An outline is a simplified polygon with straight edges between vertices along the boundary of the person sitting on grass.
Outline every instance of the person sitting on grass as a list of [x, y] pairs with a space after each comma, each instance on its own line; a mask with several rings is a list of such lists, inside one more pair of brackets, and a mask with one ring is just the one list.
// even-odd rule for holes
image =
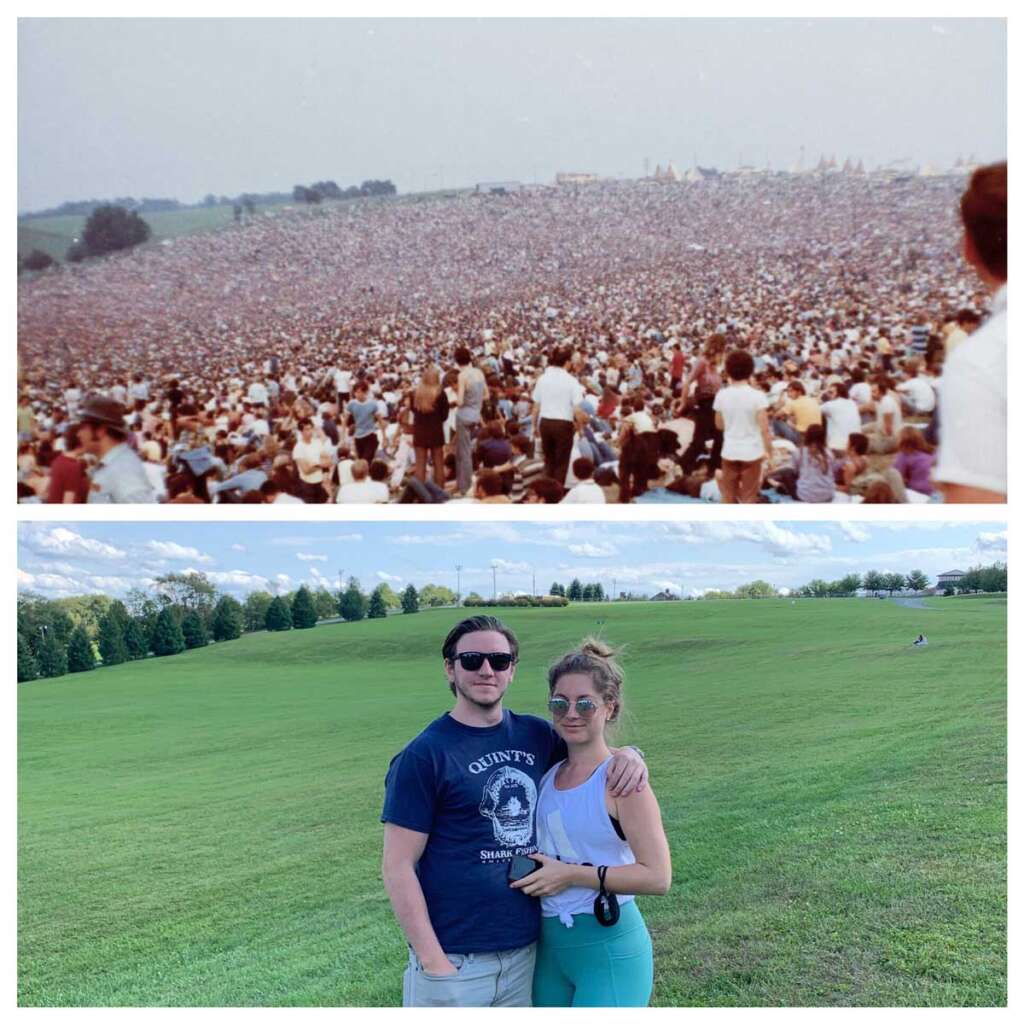
[[804, 434], [803, 447], [799, 449], [795, 459], [795, 466], [797, 474], [796, 487], [797, 500], [810, 503], [830, 503], [835, 495], [835, 464], [833, 456], [826, 444], [826, 431], [824, 426], [819, 423], [808, 426]]
[[606, 503], [606, 495], [600, 485], [593, 479], [595, 468], [592, 459], [581, 457], [574, 460], [572, 467], [573, 473], [578, 481], [566, 494], [561, 503], [566, 504], [587, 503], [602, 504]]
[[930, 496], [935, 492], [931, 479], [931, 474], [935, 459], [933, 446], [928, 443], [921, 432], [913, 427], [903, 427], [900, 435], [898, 452], [891, 467], [900, 474], [907, 489], [922, 495]]

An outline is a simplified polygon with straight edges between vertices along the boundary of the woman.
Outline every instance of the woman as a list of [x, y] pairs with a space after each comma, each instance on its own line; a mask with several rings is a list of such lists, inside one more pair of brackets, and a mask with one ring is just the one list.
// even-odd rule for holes
[[449, 413], [449, 403], [447, 395], [442, 387], [439, 370], [432, 366], [425, 370], [418, 386], [412, 393], [411, 403], [413, 414], [413, 445], [415, 453], [414, 475], [418, 481], [425, 482], [428, 457], [432, 461], [433, 481], [439, 487], [443, 487], [445, 479], [444, 468], [444, 425]]
[[470, 491], [473, 476], [472, 446], [481, 421], [481, 411], [483, 403], [489, 396], [486, 380], [482, 371], [473, 365], [469, 349], [463, 346], [456, 349], [455, 358], [459, 368], [457, 387], [456, 439], [457, 495], [462, 496]]
[[795, 458], [797, 500], [808, 503], [828, 503], [833, 500], [835, 493], [835, 461], [831, 451], [826, 443], [826, 428], [820, 424], [810, 424], [804, 433], [803, 444]]
[[647, 1006], [653, 986], [653, 957], [650, 937], [635, 900], [635, 894], [664, 894], [672, 881], [670, 855], [657, 801], [649, 788], [618, 800], [609, 795], [605, 777], [611, 757], [605, 727], [621, 718], [623, 674], [610, 648], [591, 637], [549, 669], [549, 704], [555, 729], [566, 744], [569, 756], [549, 770], [540, 783], [536, 815], [539, 852], [530, 856], [542, 867], [511, 885], [541, 900], [542, 924], [533, 984], [534, 1006]]
[[891, 468], [900, 474], [907, 489], [922, 495], [931, 496], [934, 490], [931, 478], [932, 469], [935, 461], [934, 449], [919, 430], [908, 426], [901, 431], [898, 444], [898, 451]]
[[721, 364], [726, 345], [725, 335], [716, 333], [709, 338], [702, 353], [684, 384], [682, 392], [684, 398], [688, 398], [691, 386], [696, 385], [693, 396], [695, 428], [691, 442], [682, 458], [682, 466], [686, 474], [692, 473], [699, 458], [706, 453], [707, 440], [713, 441], [708, 470], [709, 477], [720, 467], [723, 435], [717, 426], [713, 406], [716, 395], [722, 386]]

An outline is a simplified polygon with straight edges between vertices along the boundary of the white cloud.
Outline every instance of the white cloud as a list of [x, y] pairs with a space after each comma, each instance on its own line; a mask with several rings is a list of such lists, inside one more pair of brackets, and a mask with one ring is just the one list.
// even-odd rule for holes
[[739, 541], [747, 542], [764, 547], [777, 558], [791, 558], [798, 555], [823, 554], [831, 551], [831, 540], [828, 535], [816, 533], [801, 533], [784, 528], [773, 522], [757, 522], [699, 523], [687, 522], [662, 524], [662, 531], [683, 542], [694, 544], [723, 544]]
[[201, 564], [211, 564], [214, 560], [211, 556], [204, 554], [194, 547], [183, 546], [172, 541], [151, 540], [146, 543], [147, 548], [162, 557], [167, 559], [196, 561]]
[[287, 573], [279, 572], [274, 577], [277, 582], [285, 586], [289, 586], [292, 582], [292, 578]]
[[231, 544], [231, 550], [241, 553], [246, 553], [247, 549], [244, 545], [240, 544]]
[[126, 557], [127, 552], [112, 545], [96, 540], [84, 537], [73, 531], [61, 526], [52, 527], [39, 525], [27, 527], [23, 534], [23, 539], [29, 547], [41, 553], [56, 554], [73, 557], [100, 559], [120, 559]]
[[245, 589], [265, 589], [270, 585], [266, 577], [243, 570], [227, 570], [210, 572], [206, 574], [208, 579], [214, 584]]
[[662, 592], [667, 591], [673, 594], [682, 595], [683, 589], [679, 584], [665, 580], [653, 580], [652, 584], [658, 592]]
[[493, 559], [490, 563], [490, 567], [500, 572], [509, 573], [527, 573], [532, 571], [532, 567], [528, 564], [524, 562], [512, 562], [502, 559]]
[[840, 520], [838, 524], [840, 531], [846, 540], [857, 543], [863, 543], [870, 539], [870, 532], [861, 524]]
[[996, 532], [984, 532], [979, 534], [974, 544], [974, 548], [980, 556], [1001, 558], [1005, 560], [1008, 548], [1008, 531], [1004, 530]]
[[611, 544], [600, 544], [596, 545], [588, 542], [583, 544], [569, 545], [569, 551], [573, 554], [580, 557], [595, 558], [602, 558], [611, 557], [618, 554], [618, 550]]
[[300, 552], [295, 555], [299, 560], [307, 562], [317, 561], [326, 562], [329, 557], [325, 554], [304, 553]]
[[385, 572], [379, 571], [375, 575], [382, 581], [389, 583], [399, 583], [402, 581], [402, 577], [389, 574]]

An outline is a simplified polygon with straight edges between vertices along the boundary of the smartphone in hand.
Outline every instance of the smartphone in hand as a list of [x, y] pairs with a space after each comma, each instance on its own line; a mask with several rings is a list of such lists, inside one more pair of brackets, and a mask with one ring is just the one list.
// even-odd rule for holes
[[514, 856], [510, 863], [508, 870], [508, 877], [510, 882], [514, 882], [526, 877], [536, 871], [540, 869], [541, 865], [535, 860], [529, 857], [523, 856]]

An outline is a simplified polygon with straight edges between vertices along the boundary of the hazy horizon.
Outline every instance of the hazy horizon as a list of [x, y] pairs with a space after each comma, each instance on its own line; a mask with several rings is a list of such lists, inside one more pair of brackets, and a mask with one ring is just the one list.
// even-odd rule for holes
[[290, 191], [295, 184], [333, 178], [342, 188], [369, 178], [390, 178], [402, 193], [495, 180], [550, 181], [560, 169], [636, 178], [658, 165], [735, 167], [742, 162], [779, 169], [814, 165], [822, 154], [876, 166], [894, 161], [948, 168], [960, 156], [985, 162], [1007, 157], [1006, 19], [32, 19], [18, 20], [18, 211], [27, 213], [69, 201], [130, 195], [198, 201], [208, 193]]

